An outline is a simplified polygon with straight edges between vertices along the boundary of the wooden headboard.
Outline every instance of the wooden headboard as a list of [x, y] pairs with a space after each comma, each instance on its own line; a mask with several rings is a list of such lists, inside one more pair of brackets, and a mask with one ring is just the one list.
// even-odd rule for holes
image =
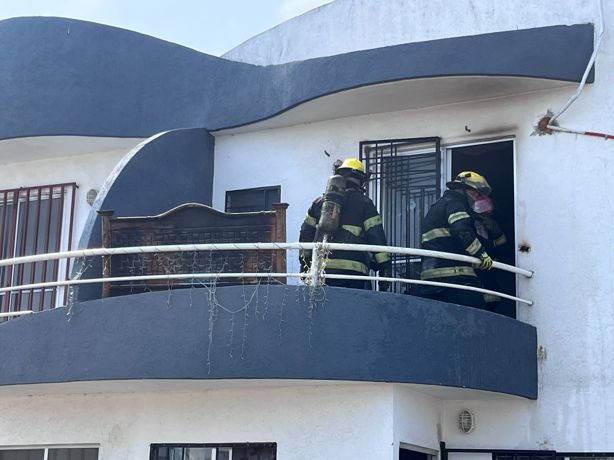
[[[111, 248], [118, 247], [188, 244], [266, 242], [286, 242], [286, 203], [273, 204], [274, 211], [238, 213], [223, 213], [203, 204], [187, 203], [155, 216], [141, 217], [113, 217], [113, 211], [99, 211], [102, 224], [102, 246]], [[285, 251], [224, 251], [118, 255], [103, 257], [103, 278], [136, 275], [160, 275], [172, 273], [185, 273], [286, 272], [286, 262]], [[145, 282], [113, 283], [103, 283], [102, 297], [189, 285], [192, 280], [150, 280]], [[218, 284], [255, 283], [256, 279], [220, 279]]]

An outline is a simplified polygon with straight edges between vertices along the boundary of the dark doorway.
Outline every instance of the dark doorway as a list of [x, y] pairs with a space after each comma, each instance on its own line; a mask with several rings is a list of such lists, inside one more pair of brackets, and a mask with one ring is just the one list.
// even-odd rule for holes
[[400, 448], [399, 453], [399, 460], [429, 460], [430, 455], [424, 453], [411, 450], [402, 448]]
[[[499, 142], [452, 148], [451, 164], [452, 168], [451, 177], [455, 177], [461, 171], [474, 171], [486, 177], [492, 188], [492, 198], [495, 204], [494, 216], [507, 238], [507, 243], [496, 250], [495, 259], [507, 264], [515, 265], [515, 224], [514, 219], [515, 211], [514, 170], [514, 145], [512, 140]], [[493, 276], [495, 287], [486, 286], [494, 290], [516, 296], [516, 282], [514, 274], [495, 269]], [[514, 301], [502, 299], [495, 312], [514, 318], [516, 317], [516, 306]]]

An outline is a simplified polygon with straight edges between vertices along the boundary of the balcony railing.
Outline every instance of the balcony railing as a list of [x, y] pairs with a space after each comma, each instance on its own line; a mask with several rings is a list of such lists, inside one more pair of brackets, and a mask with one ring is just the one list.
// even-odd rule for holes
[[[196, 272], [192, 270], [184, 273], [148, 274], [130, 274], [126, 276], [111, 276], [103, 269], [107, 276], [92, 278], [84, 278], [84, 270], [67, 280], [34, 283], [0, 288], [0, 293], [38, 289], [65, 287], [71, 289], [75, 286], [90, 284], [100, 284], [107, 287], [113, 283], [133, 283], [139, 281], [148, 281], [167, 282], [170, 289], [170, 281], [182, 280], [188, 286], [194, 286], [205, 281], [212, 283], [227, 279], [250, 279], [281, 283], [289, 278], [313, 287], [325, 286], [327, 279], [339, 279], [394, 282], [419, 285], [425, 285], [472, 291], [494, 295], [530, 306], [533, 301], [504, 293], [477, 287], [440, 282], [411, 279], [375, 276], [362, 276], [326, 273], [327, 254], [331, 251], [359, 251], [373, 253], [384, 253], [423, 257], [432, 257], [474, 264], [480, 264], [479, 259], [464, 255], [411, 248], [365, 245], [355, 245], [335, 243], [271, 243], [242, 243], [194, 244], [144, 246], [86, 249], [18, 257], [1, 260], [0, 267], [12, 267], [28, 263], [101, 257], [105, 260], [118, 255], [181, 253], [191, 252], [196, 254], [200, 252], [235, 251], [245, 252], [250, 251], [284, 252], [291, 251], [312, 251], [312, 263], [308, 273], [263, 271], [255, 272], [238, 272], [228, 273], [221, 271]], [[534, 276], [532, 271], [494, 261], [493, 268], [528, 278]], [[31, 310], [1, 312], [0, 318], [35, 313]], [[68, 303], [72, 302], [73, 295], [68, 294]], [[102, 291], [109, 291], [104, 286]]]

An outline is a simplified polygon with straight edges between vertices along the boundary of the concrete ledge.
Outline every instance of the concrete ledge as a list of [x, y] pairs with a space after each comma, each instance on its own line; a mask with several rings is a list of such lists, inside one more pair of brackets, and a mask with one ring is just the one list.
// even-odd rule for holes
[[210, 292], [205, 289], [182, 290], [141, 294], [84, 302], [75, 306], [69, 318], [65, 308], [16, 319], [0, 325], [0, 346], [4, 353], [0, 365], [0, 385], [112, 380], [157, 379], [300, 379], [411, 383], [483, 390], [537, 399], [536, 331], [534, 327], [506, 317], [470, 308], [402, 295], [336, 288], [328, 288], [314, 294], [323, 301], [309, 302], [310, 293], [306, 288], [293, 286], [238, 286], [217, 288], [216, 303], [209, 304]]

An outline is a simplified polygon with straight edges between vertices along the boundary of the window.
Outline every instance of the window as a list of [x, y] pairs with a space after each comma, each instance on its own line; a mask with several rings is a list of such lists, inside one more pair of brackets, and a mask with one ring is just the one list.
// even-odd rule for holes
[[225, 211], [229, 213], [267, 211], [273, 209], [272, 204], [280, 202], [281, 196], [281, 186], [271, 186], [265, 187], [228, 191], [226, 192]]
[[[5, 190], [0, 191], [0, 259], [67, 250], [71, 249], [75, 194], [76, 185], [72, 183]], [[69, 275], [69, 265], [64, 260], [58, 261], [40, 262], [10, 266], [0, 268], [0, 285], [5, 286], [14, 286], [66, 279]], [[66, 293], [64, 288], [51, 288], [23, 290], [0, 294], [0, 311], [39, 310], [52, 308], [63, 304]]]
[[217, 445], [213, 444], [152, 444], [150, 452], [150, 460], [276, 460], [276, 443], [245, 443], [243, 444], [221, 444]]
[[0, 449], [0, 460], [98, 460], [98, 448], [89, 447], [87, 448], [67, 448], [48, 448], [4, 449]]
[[[421, 223], [429, 208], [441, 196], [441, 159], [439, 138], [418, 138], [409, 139], [361, 142], [360, 146], [361, 157], [370, 176], [367, 185], [368, 193], [381, 214], [389, 245], [393, 246], [419, 248], [421, 243]], [[392, 255], [393, 269], [393, 277], [419, 279], [420, 258], [410, 256]], [[411, 293], [413, 285], [395, 283], [394, 292]]]

